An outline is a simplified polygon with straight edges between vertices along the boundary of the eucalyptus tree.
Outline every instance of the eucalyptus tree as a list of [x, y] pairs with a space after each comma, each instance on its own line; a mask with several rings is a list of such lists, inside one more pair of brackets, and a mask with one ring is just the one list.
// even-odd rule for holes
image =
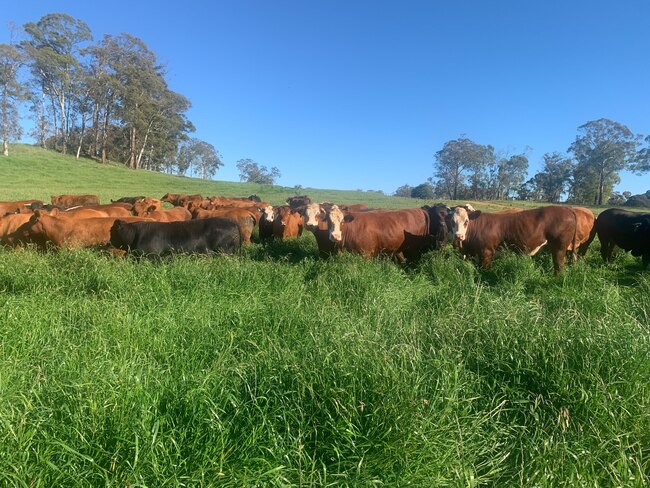
[[643, 171], [648, 169], [638, 163], [639, 154], [637, 150], [639, 143], [639, 136], [635, 136], [627, 126], [611, 120], [603, 118], [587, 122], [578, 128], [578, 134], [574, 143], [569, 147], [569, 151], [573, 153], [577, 162], [575, 172], [574, 195], [581, 199], [591, 200], [592, 195], [594, 204], [602, 205], [616, 182], [620, 181], [619, 172], [623, 170]]
[[3, 156], [9, 156], [9, 142], [20, 138], [22, 134], [22, 128], [19, 121], [19, 112], [18, 107], [21, 102], [26, 99], [27, 93], [26, 88], [18, 79], [18, 71], [24, 59], [22, 55], [13, 45], [7, 44], [0, 44], [0, 135], [3, 145]]
[[[55, 113], [54, 124], [55, 132], [60, 132], [60, 136], [63, 154], [67, 151], [70, 124], [68, 118], [71, 100], [79, 82], [80, 68], [79, 58], [82, 44], [92, 40], [91, 31], [85, 23], [66, 14], [58, 13], [52, 13], [44, 16], [35, 23], [31, 22], [23, 25], [28, 38], [20, 44], [27, 57], [35, 83], [36, 91], [40, 90], [42, 98], [48, 97]], [[61, 126], [57, 128], [57, 116]]]
[[507, 199], [523, 184], [527, 175], [529, 163], [528, 158], [525, 154], [519, 154], [508, 157], [495, 158], [493, 163], [490, 168], [490, 179], [487, 193], [489, 198], [498, 200]]
[[263, 165], [261, 166], [253, 160], [247, 158], [245, 159], [241, 159], [237, 161], [236, 166], [239, 171], [240, 181], [244, 181], [248, 182], [273, 185], [276, 179], [281, 176], [280, 170], [276, 167], [269, 169]]
[[195, 138], [192, 138], [182, 143], [178, 151], [177, 166], [179, 174], [184, 174], [188, 169], [192, 168], [199, 177], [205, 179], [211, 179], [216, 173], [219, 168], [223, 166], [221, 156], [212, 144], [206, 142]]
[[558, 203], [563, 195], [568, 191], [571, 181], [574, 169], [574, 164], [572, 159], [563, 155], [558, 152], [552, 152], [543, 154], [543, 167], [541, 171], [535, 175], [535, 179], [541, 200], [553, 203]]
[[478, 144], [465, 137], [446, 142], [441, 150], [435, 153], [434, 176], [441, 183], [450, 199], [458, 199], [460, 190], [465, 184], [466, 179], [469, 175], [474, 194], [482, 184], [485, 169], [492, 161], [494, 153], [492, 146], [486, 146]]
[[190, 106], [190, 102], [186, 97], [170, 90], [165, 79], [163, 67], [158, 63], [155, 55], [141, 39], [128, 34], [122, 34], [116, 37], [105, 39], [103, 46], [105, 52], [97, 52], [94, 56], [105, 55], [107, 79], [102, 96], [106, 102], [104, 130], [109, 126], [108, 113], [118, 121], [126, 140], [125, 163], [132, 169], [139, 169], [147, 150], [151, 155], [156, 149], [160, 151], [163, 145], [175, 153], [177, 146], [194, 128], [185, 115]]

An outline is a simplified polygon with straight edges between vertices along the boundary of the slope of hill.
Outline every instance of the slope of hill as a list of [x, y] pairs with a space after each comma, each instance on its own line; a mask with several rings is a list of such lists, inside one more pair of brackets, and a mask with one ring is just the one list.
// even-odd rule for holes
[[[0, 159], [2, 174], [0, 181], [0, 201], [37, 198], [49, 201], [50, 195], [67, 194], [97, 194], [103, 204], [123, 196], [145, 195], [159, 197], [166, 193], [199, 193], [205, 195], [215, 195], [239, 197], [255, 194], [264, 200], [276, 204], [283, 204], [287, 197], [305, 193], [315, 201], [329, 201], [348, 204], [363, 203], [374, 208], [398, 208], [415, 207], [433, 202], [424, 200], [393, 197], [373, 192], [303, 188], [299, 190], [287, 187], [235, 182], [208, 180], [178, 176], [143, 170], [133, 171], [120, 164], [103, 164], [87, 159], [81, 159], [28, 145], [12, 144], [10, 157]], [[478, 208], [489, 211], [495, 211], [514, 206], [525, 207], [538, 206], [538, 203], [508, 201], [504, 202], [481, 202]]]
[[283, 203], [287, 197], [306, 193], [316, 200], [330, 200], [343, 203], [357, 203], [364, 202], [371, 206], [404, 206], [413, 205], [413, 200], [388, 197], [374, 192], [331, 190], [304, 188], [297, 191], [293, 188], [247, 183], [207, 180], [178, 176], [143, 170], [134, 171], [117, 164], [101, 164], [88, 159], [79, 159], [28, 145], [12, 145], [10, 157], [0, 159], [3, 176], [0, 180], [0, 200], [37, 198], [49, 201], [50, 195], [66, 193], [77, 194], [93, 193], [98, 195], [103, 203], [122, 196], [142, 195], [161, 196], [165, 193], [200, 193], [205, 195], [246, 196], [254, 194], [275, 204]]

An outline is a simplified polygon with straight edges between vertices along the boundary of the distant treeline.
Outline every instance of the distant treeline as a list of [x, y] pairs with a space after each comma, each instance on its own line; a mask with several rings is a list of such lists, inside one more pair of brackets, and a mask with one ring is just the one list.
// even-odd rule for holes
[[620, 182], [619, 172], [626, 169], [639, 174], [650, 171], [650, 136], [635, 135], [624, 125], [605, 118], [588, 122], [578, 128], [578, 135], [565, 153], [553, 152], [544, 154], [542, 170], [527, 180], [529, 160], [525, 150], [522, 154], [508, 155], [498, 154], [493, 146], [479, 144], [465, 137], [446, 142], [441, 150], [435, 153], [434, 173], [429, 181], [414, 187], [403, 185], [396, 190], [395, 196], [421, 198], [466, 199], [480, 200], [507, 199], [529, 200], [556, 203], [564, 200], [570, 203], [594, 205], [612, 204], [621, 205], [628, 200], [636, 206], [650, 206], [647, 194], [632, 196], [630, 192], [613, 193], [613, 186]]

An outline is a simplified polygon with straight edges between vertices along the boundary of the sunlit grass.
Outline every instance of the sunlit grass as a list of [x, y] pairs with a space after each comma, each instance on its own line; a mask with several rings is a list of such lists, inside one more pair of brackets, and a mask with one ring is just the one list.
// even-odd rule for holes
[[[251, 245], [236, 256], [176, 256], [157, 261], [117, 258], [94, 250], [48, 252], [0, 250], [0, 486], [481, 486], [645, 486], [650, 481], [650, 276], [631, 255], [621, 254], [611, 264], [603, 265], [596, 241], [585, 259], [553, 277], [550, 255], [541, 253], [533, 258], [506, 253], [497, 256], [491, 270], [481, 270], [448, 248], [403, 267], [383, 258], [368, 261], [346, 254], [322, 261], [309, 232], [302, 239]], [[0, 199], [45, 198], [58, 193], [98, 193], [102, 200], [136, 194], [161, 195], [169, 191], [241, 196], [255, 193], [277, 204], [294, 193], [292, 189], [223, 182], [207, 182], [81, 161], [26, 146], [16, 146], [0, 180]], [[316, 199], [390, 208], [416, 206], [424, 202], [386, 197], [374, 193], [302, 190]], [[493, 210], [520, 202], [495, 202]]]
[[243, 255], [212, 258], [179, 256], [158, 262], [114, 258], [90, 251], [48, 253], [0, 251], [0, 419], [0, 478], [3, 484], [26, 485], [270, 485], [383, 484], [390, 486], [528, 485], [641, 485], [648, 481], [650, 452], [650, 345], [649, 341], [650, 277], [631, 256], [621, 255], [612, 266], [603, 266], [595, 252], [557, 278], [552, 276], [549, 255], [531, 258], [509, 254], [498, 256], [491, 271], [481, 271], [449, 250], [425, 256], [420, 263], [405, 269], [386, 259], [366, 261], [350, 254], [320, 261], [310, 235], [298, 241], [251, 246]]

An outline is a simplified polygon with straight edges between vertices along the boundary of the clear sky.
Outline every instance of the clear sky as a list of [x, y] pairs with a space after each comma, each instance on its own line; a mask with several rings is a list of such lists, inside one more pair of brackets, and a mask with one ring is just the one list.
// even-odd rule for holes
[[[281, 170], [280, 185], [393, 192], [399, 185], [423, 183], [433, 172], [434, 153], [447, 141], [464, 135], [481, 144], [492, 144], [496, 149], [513, 154], [529, 148], [531, 177], [539, 168], [542, 155], [550, 151], [565, 151], [576, 137], [578, 125], [603, 117], [625, 124], [635, 133], [650, 135], [650, 4], [649, 0], [585, 1], [563, 0], [427, 1], [277, 0], [155, 1], [114, 0], [107, 2], [23, 0], [3, 3], [2, 18], [20, 25], [52, 12], [63, 12], [88, 23], [96, 40], [107, 34], [126, 32], [141, 38], [167, 67], [170, 87], [193, 101], [189, 117], [198, 129], [194, 136], [214, 144], [226, 163], [215, 178], [237, 181], [236, 161], [244, 157]], [[650, 189], [650, 176], [624, 175], [618, 189], [638, 193]], [[2, 25], [0, 42], [8, 41], [8, 30]]]

